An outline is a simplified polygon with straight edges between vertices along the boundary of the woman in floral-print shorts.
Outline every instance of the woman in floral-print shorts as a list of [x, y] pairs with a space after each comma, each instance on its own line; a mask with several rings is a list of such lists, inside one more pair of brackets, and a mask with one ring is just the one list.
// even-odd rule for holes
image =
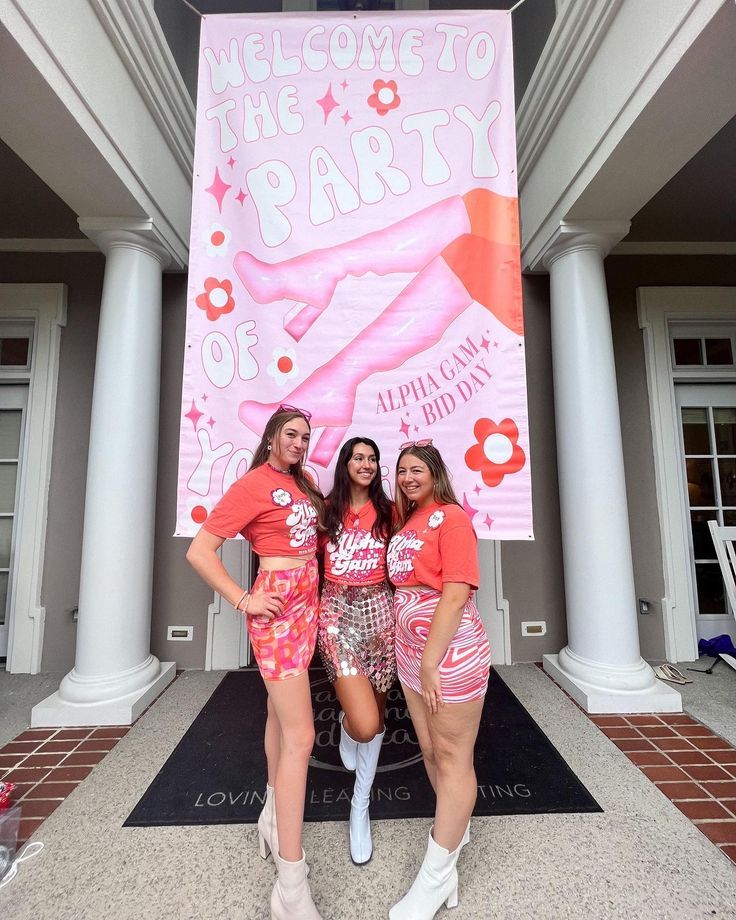
[[[303, 468], [310, 436], [309, 412], [282, 405], [269, 420], [249, 471], [229, 488], [192, 542], [186, 557], [203, 579], [246, 617], [251, 644], [269, 697], [264, 745], [268, 767], [266, 802], [258, 821], [260, 853], [265, 858], [272, 852], [279, 872], [271, 897], [271, 918], [281, 920], [297, 915], [308, 920], [320, 920], [311, 897], [301, 840], [308, 763], [315, 737], [308, 669], [316, 645], [318, 610], [318, 576], [316, 555], [320, 522], [324, 513], [324, 499]], [[245, 590], [230, 577], [216, 553], [223, 541], [240, 534], [250, 541], [260, 560], [260, 570], [251, 591]]]

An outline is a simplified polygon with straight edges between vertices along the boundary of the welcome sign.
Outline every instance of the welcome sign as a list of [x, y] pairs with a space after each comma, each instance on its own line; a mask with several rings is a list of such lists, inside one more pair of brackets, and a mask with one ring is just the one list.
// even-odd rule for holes
[[245, 471], [268, 418], [282, 404], [310, 411], [313, 434], [308, 466], [323, 492], [329, 491], [336, 452], [345, 438], [364, 434], [379, 443], [387, 492], [392, 493], [394, 464], [402, 443], [432, 438], [451, 468], [455, 489], [482, 539], [532, 539], [531, 493], [519, 250], [510, 15], [503, 12], [248, 15], [206, 17], [202, 23], [176, 534], [193, 535], [227, 487]]

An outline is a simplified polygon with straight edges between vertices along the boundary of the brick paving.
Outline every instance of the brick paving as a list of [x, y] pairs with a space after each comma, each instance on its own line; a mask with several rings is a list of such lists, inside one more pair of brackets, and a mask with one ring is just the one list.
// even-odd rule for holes
[[736, 749], [706, 726], [686, 714], [594, 715], [588, 716], [626, 755], [732, 862], [736, 863]]
[[22, 846], [44, 821], [83, 780], [129, 730], [129, 726], [27, 729], [0, 750], [0, 779], [14, 783], [15, 787], [11, 795], [14, 804], [21, 804], [18, 848]]

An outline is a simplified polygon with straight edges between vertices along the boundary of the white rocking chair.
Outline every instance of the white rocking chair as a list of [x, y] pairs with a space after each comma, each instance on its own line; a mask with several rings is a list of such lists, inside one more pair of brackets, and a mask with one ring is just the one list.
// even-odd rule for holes
[[[733, 544], [736, 539], [736, 526], [723, 526], [711, 519], [708, 523], [724, 583], [731, 611], [736, 617], [736, 549]], [[719, 653], [713, 668], [719, 659], [724, 661], [736, 670], [736, 657], [726, 653]]]

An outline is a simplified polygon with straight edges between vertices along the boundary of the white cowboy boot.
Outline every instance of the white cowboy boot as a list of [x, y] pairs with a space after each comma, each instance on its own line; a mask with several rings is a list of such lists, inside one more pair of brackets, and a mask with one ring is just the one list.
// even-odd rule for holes
[[370, 742], [358, 744], [357, 752], [356, 777], [352, 799], [349, 825], [350, 851], [353, 863], [359, 865], [368, 862], [371, 858], [373, 850], [369, 814], [370, 794], [376, 772], [385, 730], [375, 736]]
[[450, 852], [436, 843], [430, 832], [426, 854], [419, 872], [407, 894], [389, 912], [389, 920], [432, 920], [443, 901], [449, 909], [458, 905], [458, 879], [456, 865], [461, 848], [460, 844], [455, 851]]
[[322, 920], [321, 916], [315, 907], [307, 879], [307, 868], [303, 850], [301, 859], [297, 861], [286, 861], [275, 850], [274, 857], [278, 872], [278, 876], [273, 888], [271, 896], [271, 920]]
[[352, 739], [345, 729], [343, 724], [344, 716], [344, 710], [339, 713], [340, 733], [339, 751], [342, 762], [346, 769], [353, 771], [356, 769], [357, 750], [359, 743]]
[[266, 791], [266, 801], [257, 821], [259, 841], [259, 852], [262, 859], [266, 859], [270, 853], [278, 853], [278, 835], [276, 822], [274, 792], [273, 787], [267, 784]]

